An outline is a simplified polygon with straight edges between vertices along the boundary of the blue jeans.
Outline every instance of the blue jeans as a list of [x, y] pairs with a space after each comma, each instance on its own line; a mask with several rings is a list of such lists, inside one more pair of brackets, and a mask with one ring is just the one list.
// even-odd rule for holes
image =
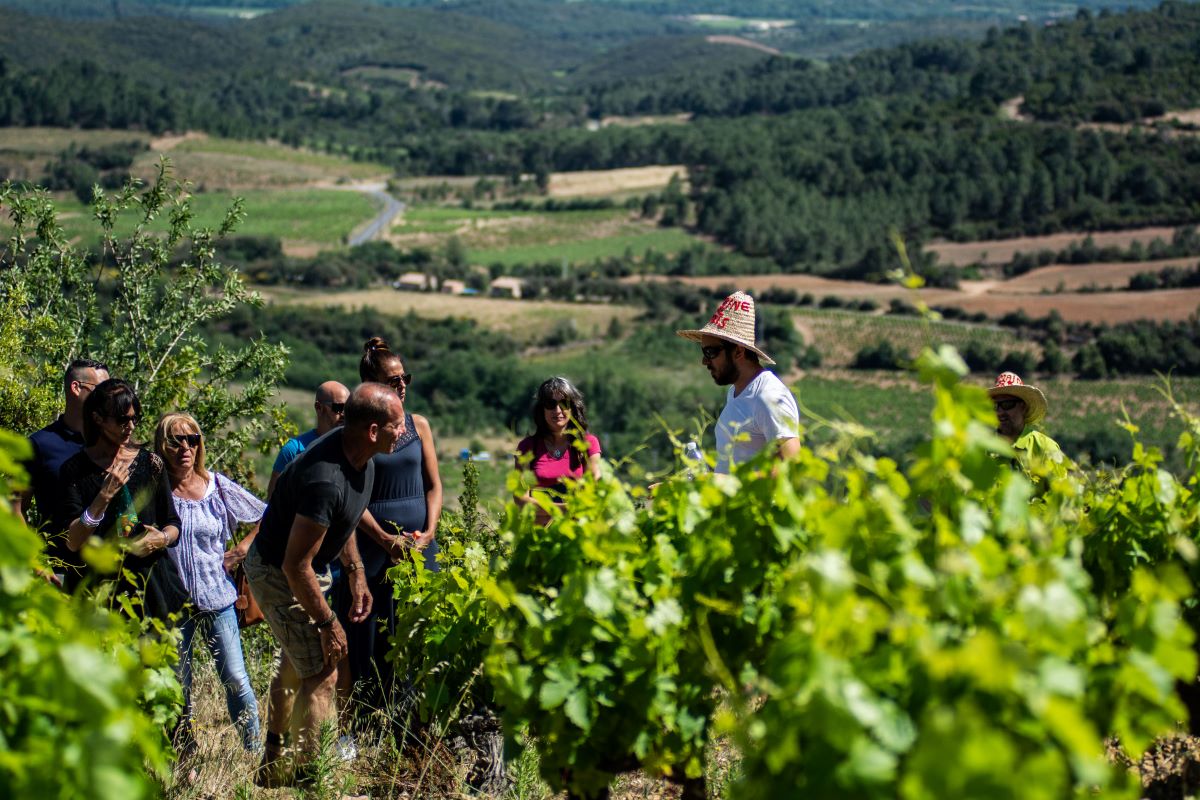
[[245, 665], [236, 613], [232, 605], [222, 610], [214, 612], [197, 612], [181, 625], [182, 638], [177, 669], [185, 700], [183, 722], [190, 728], [191, 715], [192, 649], [195, 636], [199, 632], [212, 655], [225, 691], [227, 706], [230, 717], [241, 733], [244, 747], [252, 752], [261, 749], [259, 712], [257, 702]]

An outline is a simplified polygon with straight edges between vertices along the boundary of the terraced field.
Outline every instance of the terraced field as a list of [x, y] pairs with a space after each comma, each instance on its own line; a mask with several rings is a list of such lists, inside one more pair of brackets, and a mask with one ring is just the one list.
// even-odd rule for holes
[[678, 228], [661, 228], [622, 208], [557, 212], [477, 209], [431, 206], [417, 206], [407, 210], [395, 223], [387, 237], [396, 246], [402, 248], [420, 247], [443, 248], [453, 235], [467, 247], [470, 260], [475, 264], [556, 263], [580, 263], [629, 254], [640, 256], [647, 250], [672, 253], [696, 244], [697, 240]]

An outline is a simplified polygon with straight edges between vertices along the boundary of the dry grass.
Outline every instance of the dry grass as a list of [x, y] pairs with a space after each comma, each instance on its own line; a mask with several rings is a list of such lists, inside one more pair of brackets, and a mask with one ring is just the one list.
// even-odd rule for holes
[[938, 255], [940, 262], [956, 266], [964, 266], [975, 263], [1002, 264], [1010, 262], [1016, 253], [1035, 253], [1041, 250], [1061, 251], [1073, 243], [1080, 243], [1090, 235], [1098, 247], [1112, 246], [1126, 248], [1136, 241], [1146, 245], [1157, 238], [1169, 243], [1177, 229], [1172, 227], [1146, 227], [1146, 228], [1096, 233], [1072, 232], [998, 240], [989, 240], [963, 243], [941, 242], [928, 245], [925, 249]]
[[[995, 319], [1013, 311], [1023, 311], [1031, 317], [1047, 316], [1054, 309], [1067, 321], [1117, 323], [1145, 319], [1164, 321], [1185, 321], [1200, 308], [1200, 288], [1160, 290], [1151, 292], [1110, 291], [1104, 292], [1040, 294], [1043, 289], [1052, 289], [1069, 277], [1080, 285], [1127, 285], [1129, 275], [1179, 262], [1179, 260], [1123, 265], [1095, 265], [1099, 270], [1094, 273], [1092, 266], [1052, 267], [1034, 271], [1011, 281], [962, 281], [960, 289], [922, 289], [917, 295], [930, 306], [954, 306], [970, 313], [982, 312]], [[703, 287], [735, 286], [753, 293], [774, 287], [812, 294], [816, 299], [832, 296], [853, 300], [871, 299], [884, 306], [894, 297], [911, 302], [914, 297], [912, 292], [896, 285], [834, 280], [808, 275], [748, 275], [679, 278], [682, 282]], [[660, 276], [639, 276], [625, 280], [676, 280]], [[1108, 277], [1084, 277], [1097, 274]], [[1195, 259], [1186, 260], [1182, 263], [1194, 263]]]
[[[267, 790], [253, 785], [253, 772], [258, 760], [243, 751], [238, 733], [229, 722], [221, 687], [208, 652], [199, 647], [196, 654], [193, 700], [198, 752], [177, 766], [172, 783], [165, 792], [166, 800], [264, 800], [367, 798], [375, 800], [445, 800], [474, 797], [493, 797], [508, 800], [548, 800], [555, 796], [536, 775], [536, 756], [531, 749], [508, 766], [513, 786], [502, 795], [483, 794], [466, 785], [467, 755], [454, 753], [451, 740], [411, 732], [401, 721], [404, 715], [400, 709], [374, 712], [372, 733], [356, 733], [357, 758], [347, 763], [333, 763], [318, 788], [305, 790], [290, 788]], [[265, 624], [243, 631], [243, 644], [265, 731], [266, 692], [276, 651]], [[634, 772], [617, 776], [612, 787], [613, 800], [639, 800], [679, 797], [678, 786]], [[727, 740], [717, 740], [708, 751], [709, 786], [719, 796], [737, 770], [739, 755]]]
[[254, 142], [223, 139], [194, 133], [151, 141], [151, 150], [136, 159], [132, 171], [140, 177], [150, 178], [161, 153], [171, 158], [176, 174], [207, 190], [229, 190], [291, 188], [306, 186], [340, 184], [371, 179], [384, 180], [388, 169], [377, 164], [363, 163], [271, 142]]
[[1200, 259], [1193, 257], [1129, 263], [1097, 263], [1082, 265], [1054, 265], [1036, 269], [1006, 281], [1000, 284], [1004, 293], [1037, 293], [1045, 291], [1075, 291], [1088, 288], [1125, 289], [1132, 277], [1142, 272], [1157, 272], [1168, 267], [1189, 268], [1197, 264]]
[[667, 166], [654, 166], [596, 171], [588, 171], [553, 173], [550, 177], [548, 192], [549, 196], [558, 198], [588, 196], [601, 196], [630, 191], [650, 191], [665, 188], [673, 176], [678, 175], [684, 181], [687, 177], [686, 167], [679, 165]]
[[1010, 312], [1021, 311], [1034, 318], [1047, 316], [1051, 311], [1057, 311], [1065, 320], [1073, 322], [1100, 322], [1112, 324], [1147, 319], [1162, 321], [1184, 321], [1200, 310], [1200, 288], [1138, 292], [1119, 291], [1082, 294], [1005, 294], [994, 293], [950, 299], [943, 302], [957, 306], [968, 312], [984, 312], [990, 317], [998, 317]]
[[629, 324], [641, 311], [635, 307], [594, 303], [580, 303], [525, 301], [478, 297], [459, 297], [436, 293], [403, 292], [382, 288], [331, 293], [270, 288], [262, 290], [263, 295], [277, 303], [325, 307], [334, 306], [349, 310], [371, 308], [387, 314], [402, 315], [411, 312], [430, 318], [455, 317], [474, 319], [484, 328], [505, 332], [522, 341], [536, 341], [549, 332], [560, 322], [573, 320], [582, 336], [590, 338], [603, 336], [613, 318]]

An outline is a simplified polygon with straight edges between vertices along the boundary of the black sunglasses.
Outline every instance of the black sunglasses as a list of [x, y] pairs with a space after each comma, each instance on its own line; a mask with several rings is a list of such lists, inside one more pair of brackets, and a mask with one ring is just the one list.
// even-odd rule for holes
[[565, 400], [558, 401], [551, 399], [543, 400], [542, 406], [543, 410], [551, 410], [559, 408], [568, 411], [570, 410], [570, 404]]
[[1007, 412], [1015, 408], [1019, 404], [1023, 402], [1019, 399], [1007, 399], [1005, 400], [998, 400], [994, 402], [994, 410]]
[[402, 385], [406, 386], [410, 384], [412, 380], [412, 373], [406, 373], [390, 376], [386, 379], [386, 383], [393, 388], [398, 388]]
[[119, 416], [108, 414], [105, 416], [120, 425], [131, 424], [135, 426], [135, 427], [141, 423], [142, 418], [137, 415]]
[[704, 360], [713, 360], [723, 352], [726, 350], [726, 345], [713, 345], [709, 346], [701, 346], [702, 355]]
[[190, 448], [195, 449], [199, 447], [202, 441], [202, 435], [197, 432], [192, 434], [180, 434], [167, 437], [167, 443], [174, 448], [179, 449], [186, 443]]
[[346, 404], [345, 402], [330, 402], [325, 404], [333, 414], [339, 415], [344, 413]]

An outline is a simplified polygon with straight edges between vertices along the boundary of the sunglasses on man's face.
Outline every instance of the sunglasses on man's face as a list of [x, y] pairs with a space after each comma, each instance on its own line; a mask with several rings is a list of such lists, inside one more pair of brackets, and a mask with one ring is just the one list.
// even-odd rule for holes
[[330, 410], [333, 414], [338, 415], [344, 414], [346, 402], [330, 402], [328, 403], [324, 403]]
[[704, 361], [705, 360], [711, 361], [721, 354], [725, 349], [725, 345], [712, 345], [710, 346], [701, 346], [701, 350]]
[[396, 390], [402, 386], [406, 386], [410, 384], [412, 379], [412, 373], [404, 373], [391, 376], [386, 379], [386, 383]]
[[168, 445], [175, 449], [182, 449], [185, 444], [193, 450], [198, 448], [202, 441], [202, 435], [197, 432], [192, 434], [178, 434], [167, 438]]
[[1022, 403], [1022, 401], [1018, 399], [1006, 399], [1004, 400], [998, 400], [994, 402], [994, 410], [998, 412], [1002, 411], [1007, 412], [1012, 410]]

